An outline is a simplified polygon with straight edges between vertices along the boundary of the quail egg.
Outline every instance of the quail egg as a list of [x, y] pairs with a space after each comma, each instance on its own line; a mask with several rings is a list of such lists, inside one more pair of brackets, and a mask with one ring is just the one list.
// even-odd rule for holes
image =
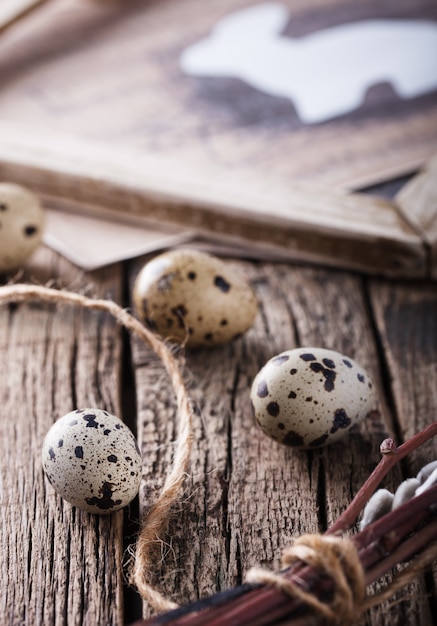
[[127, 426], [117, 417], [103, 410], [94, 408], [86, 408], [73, 411], [58, 419], [49, 430], [44, 441], [42, 451], [42, 461], [44, 472], [56, 492], [74, 506], [92, 513], [111, 513], [129, 504], [137, 494], [140, 485], [142, 464], [140, 452], [133, 434]]
[[0, 183], [0, 273], [20, 268], [26, 260], [41, 242], [43, 231], [44, 214], [38, 199], [32, 193], [21, 186], [9, 183]]
[[195, 250], [181, 249], [167, 252], [155, 257], [143, 267], [137, 278], [134, 289], [134, 301], [138, 314], [150, 328], [162, 336], [184, 343], [191, 347], [209, 347], [225, 343], [242, 334], [252, 325], [257, 312], [257, 302], [253, 290], [245, 280], [229, 269], [226, 263], [209, 254]]
[[353, 426], [377, 410], [377, 395], [374, 383], [368, 373], [354, 360], [335, 351], [313, 347], [305, 347], [286, 351], [270, 359], [255, 377], [251, 389], [251, 401], [254, 415], [258, 424], [267, 435], [280, 443], [298, 448], [316, 448], [327, 445], [345, 436]]

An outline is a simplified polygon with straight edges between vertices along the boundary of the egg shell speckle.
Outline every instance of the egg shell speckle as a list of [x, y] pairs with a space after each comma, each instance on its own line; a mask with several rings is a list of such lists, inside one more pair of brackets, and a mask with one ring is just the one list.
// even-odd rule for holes
[[225, 343], [244, 333], [253, 324], [257, 311], [257, 302], [254, 292], [248, 283], [229, 269], [228, 265], [219, 259], [206, 253], [194, 250], [181, 249], [168, 252], [158, 256], [145, 265], [138, 275], [134, 289], [134, 299], [137, 313], [151, 329], [164, 337], [185, 343], [191, 347], [208, 347]]
[[21, 267], [26, 260], [40, 243], [43, 235], [44, 213], [38, 199], [30, 192], [21, 186], [9, 183], [0, 183], [0, 272], [6, 272]]
[[56, 421], [47, 434], [42, 447], [42, 461], [44, 472], [56, 492], [73, 505], [83, 510], [93, 513], [111, 513], [129, 504], [138, 492], [142, 470], [141, 456], [133, 433], [119, 418], [101, 409], [85, 408], [70, 412]]
[[254, 379], [251, 390], [251, 401], [254, 415], [258, 424], [267, 435], [279, 443], [298, 448], [316, 448], [327, 445], [342, 438], [349, 432], [350, 428], [377, 410], [377, 395], [374, 383], [364, 369], [352, 359], [332, 350], [313, 347], [287, 350], [270, 359], [259, 372]]

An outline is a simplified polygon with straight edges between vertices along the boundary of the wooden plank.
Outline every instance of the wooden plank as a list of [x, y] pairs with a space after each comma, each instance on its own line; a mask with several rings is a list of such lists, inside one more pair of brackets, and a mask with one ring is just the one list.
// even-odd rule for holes
[[434, 157], [423, 169], [422, 171], [404, 186], [396, 196], [396, 202], [405, 219], [417, 230], [422, 238], [430, 248], [430, 276], [437, 279], [437, 157]]
[[59, 199], [76, 206], [85, 202], [88, 211], [102, 213], [102, 208], [119, 216], [125, 214], [145, 218], [161, 225], [167, 223], [194, 230], [215, 240], [247, 244], [293, 259], [307, 260], [393, 276], [424, 277], [427, 269], [426, 250], [419, 236], [400, 214], [393, 202], [361, 194], [352, 194], [282, 182], [275, 183], [266, 177], [257, 180], [232, 174], [225, 170], [186, 163], [182, 172], [172, 160], [137, 154], [130, 151], [109, 151], [103, 146], [70, 138], [25, 133], [22, 129], [4, 126], [0, 130], [0, 175], [3, 179], [24, 184], [59, 205]]
[[[370, 285], [370, 295], [376, 323], [380, 334], [387, 375], [392, 382], [391, 387], [392, 401], [397, 417], [397, 440], [401, 441], [406, 439], [435, 420], [437, 411], [437, 395], [436, 391], [437, 371], [437, 294], [433, 284], [394, 283], [371, 280]], [[437, 441], [431, 440], [405, 459], [405, 478], [415, 476], [423, 465], [437, 458]], [[430, 570], [430, 579], [427, 580], [429, 603], [434, 616], [436, 607], [437, 567], [435, 563]], [[425, 599], [427, 592], [422, 580], [418, 581], [416, 590], [405, 590], [404, 597], [413, 598], [418, 596]], [[422, 624], [435, 623], [422, 614], [412, 612], [406, 623], [418, 623]], [[425, 600], [418, 606], [424, 611], [429, 607]]]
[[[55, 419], [78, 406], [98, 406], [120, 415], [119, 392], [120, 337], [116, 322], [104, 316], [67, 308], [57, 308], [36, 304], [0, 308], [0, 352], [4, 366], [0, 382], [0, 470], [1, 526], [0, 530], [1, 574], [0, 608], [3, 623], [13, 624], [82, 625], [110, 624], [115, 626], [123, 624], [122, 605], [122, 513], [106, 516], [92, 516], [73, 508], [58, 497], [43, 476], [40, 457], [43, 438]], [[91, 290], [97, 295], [119, 299], [121, 284], [120, 267], [114, 266], [97, 274], [78, 276], [77, 269], [42, 247], [33, 258], [26, 277], [41, 283], [56, 280], [60, 285]]]
[[[399, 434], [402, 439], [407, 438], [436, 419], [437, 403], [436, 383], [437, 379], [437, 293], [434, 284], [387, 283], [380, 281], [371, 281], [371, 299], [386, 361], [389, 375], [393, 381], [392, 389], [393, 401], [399, 421]], [[409, 470], [416, 474], [421, 463], [437, 458], [437, 441], [431, 440], [407, 461]]]
[[[234, 271], [246, 275], [256, 290], [261, 310], [254, 326], [244, 337], [229, 345], [210, 351], [189, 352], [186, 356], [191, 392], [198, 404], [199, 417], [195, 427], [195, 444], [184, 497], [177, 505], [162, 551], [163, 562], [156, 565], [156, 584], [170, 597], [183, 603], [240, 583], [249, 566], [258, 564], [278, 568], [281, 551], [293, 536], [325, 529], [346, 506], [379, 459], [379, 444], [393, 429], [391, 413], [387, 406], [389, 392], [380, 370], [379, 357], [362, 281], [351, 274], [276, 264], [256, 264], [231, 262]], [[328, 347], [355, 358], [372, 374], [380, 389], [381, 417], [364, 423], [345, 441], [322, 450], [302, 452], [279, 446], [265, 437], [256, 427], [250, 410], [249, 391], [254, 376], [267, 359], [280, 351], [300, 345]], [[133, 340], [133, 350], [138, 402], [138, 434], [144, 454], [144, 482], [139, 507], [144, 513], [154, 500], [170, 463], [174, 437], [174, 405], [160, 365], [148, 350]], [[373, 609], [365, 618], [366, 625], [413, 623], [410, 617], [428, 613], [425, 604], [408, 593], [408, 601], [397, 604], [394, 611], [387, 605]], [[385, 482], [392, 489], [400, 479], [399, 468]]]
[[0, 7], [0, 33], [39, 6], [47, 0], [2, 0]]

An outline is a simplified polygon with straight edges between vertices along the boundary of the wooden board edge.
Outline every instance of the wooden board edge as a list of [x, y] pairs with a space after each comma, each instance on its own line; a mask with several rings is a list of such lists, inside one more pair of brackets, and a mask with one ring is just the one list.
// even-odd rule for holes
[[428, 273], [433, 280], [437, 280], [437, 156], [434, 156], [426, 166], [400, 190], [396, 196], [396, 203], [400, 213], [403, 217], [416, 231], [424, 242], [429, 251], [429, 268]]
[[119, 216], [126, 214], [197, 230], [207, 236], [232, 241], [242, 240], [255, 247], [277, 248], [288, 256], [376, 274], [399, 277], [427, 278], [427, 241], [398, 209], [395, 203], [359, 193], [344, 194], [341, 190], [323, 190], [271, 181], [260, 181], [242, 177], [233, 177], [226, 171], [209, 172], [199, 171], [198, 164], [190, 164], [182, 171], [167, 159], [151, 157], [127, 151], [113, 151], [104, 146], [75, 138], [40, 135], [27, 129], [0, 127], [3, 141], [0, 145], [0, 177], [4, 180], [24, 184], [43, 196], [72, 199], [76, 203], [100, 206]]

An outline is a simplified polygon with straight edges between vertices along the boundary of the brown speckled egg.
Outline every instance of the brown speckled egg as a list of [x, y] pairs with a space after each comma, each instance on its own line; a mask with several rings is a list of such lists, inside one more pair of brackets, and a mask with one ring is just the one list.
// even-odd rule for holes
[[251, 401], [256, 421], [265, 433], [277, 442], [298, 448], [317, 448], [331, 443], [345, 436], [353, 425], [359, 422], [377, 410], [377, 395], [375, 386], [367, 372], [352, 359], [332, 350], [311, 347], [288, 350], [270, 359], [259, 372], [253, 382], [251, 390]]
[[47, 434], [42, 448], [42, 461], [44, 472], [56, 492], [74, 506], [92, 513], [111, 513], [129, 504], [137, 494], [140, 485], [142, 464], [141, 457], [134, 435], [126, 425], [117, 417], [101, 409], [86, 408], [70, 412], [55, 422]]
[[0, 273], [16, 269], [22, 266], [25, 261], [41, 242], [43, 232], [44, 214], [38, 199], [32, 193], [20, 186], [9, 183], [0, 183]]
[[189, 347], [212, 346], [225, 343], [242, 334], [253, 324], [257, 311], [257, 303], [254, 292], [247, 282], [230, 269], [226, 263], [209, 254], [194, 250], [181, 249], [167, 252], [156, 257], [144, 266], [137, 277], [134, 289], [134, 300], [138, 314], [150, 328], [162, 336], [180, 342], [186, 342]]

